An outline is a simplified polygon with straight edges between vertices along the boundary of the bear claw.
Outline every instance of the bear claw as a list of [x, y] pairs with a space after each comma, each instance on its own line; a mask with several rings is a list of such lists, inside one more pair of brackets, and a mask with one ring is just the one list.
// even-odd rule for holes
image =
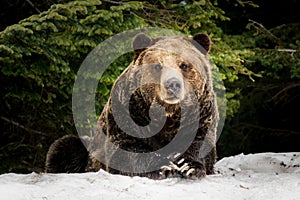
[[196, 170], [189, 165], [189, 163], [182, 163], [186, 160], [183, 158], [180, 160], [175, 164], [175, 163], [170, 161], [170, 164], [167, 166], [162, 166], [161, 168], [160, 175], [164, 178], [174, 178], [178, 177], [185, 178], [192, 178], [195, 174]]

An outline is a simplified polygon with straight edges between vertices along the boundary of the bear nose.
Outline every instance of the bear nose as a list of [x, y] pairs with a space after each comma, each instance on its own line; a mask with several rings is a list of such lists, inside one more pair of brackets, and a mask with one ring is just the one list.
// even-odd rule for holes
[[167, 91], [173, 95], [177, 96], [179, 93], [181, 89], [181, 84], [180, 80], [179, 80], [176, 78], [172, 78], [168, 79], [165, 83], [165, 87]]

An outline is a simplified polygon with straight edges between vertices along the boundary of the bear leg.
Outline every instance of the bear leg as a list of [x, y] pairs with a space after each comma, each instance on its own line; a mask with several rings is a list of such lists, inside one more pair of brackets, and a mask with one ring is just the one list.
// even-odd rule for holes
[[45, 168], [45, 172], [50, 173], [80, 173], [84, 172], [88, 162], [89, 154], [87, 150], [78, 136], [71, 135], [67, 135], [53, 142], [48, 151], [46, 158]]

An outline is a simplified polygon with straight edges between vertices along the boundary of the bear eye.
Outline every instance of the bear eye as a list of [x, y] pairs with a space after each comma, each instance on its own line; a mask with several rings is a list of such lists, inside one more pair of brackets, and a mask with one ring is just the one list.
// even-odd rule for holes
[[179, 66], [181, 70], [185, 71], [189, 71], [190, 68], [189, 67], [186, 63], [183, 63]]
[[153, 66], [156, 71], [161, 71], [162, 67], [160, 64], [154, 64], [154, 66]]

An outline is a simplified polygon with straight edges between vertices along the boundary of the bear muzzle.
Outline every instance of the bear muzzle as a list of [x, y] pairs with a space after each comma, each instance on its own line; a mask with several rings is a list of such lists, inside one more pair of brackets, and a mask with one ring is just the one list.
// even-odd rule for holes
[[180, 80], [179, 80], [176, 78], [171, 78], [165, 82], [164, 86], [170, 96], [173, 96], [178, 98], [181, 90], [181, 84]]
[[164, 86], [165, 94], [163, 100], [167, 103], [173, 104], [178, 103], [181, 99], [182, 101], [183, 91], [182, 92], [183, 88], [182, 82], [178, 79], [173, 77], [167, 80], [166, 80], [163, 86]]

